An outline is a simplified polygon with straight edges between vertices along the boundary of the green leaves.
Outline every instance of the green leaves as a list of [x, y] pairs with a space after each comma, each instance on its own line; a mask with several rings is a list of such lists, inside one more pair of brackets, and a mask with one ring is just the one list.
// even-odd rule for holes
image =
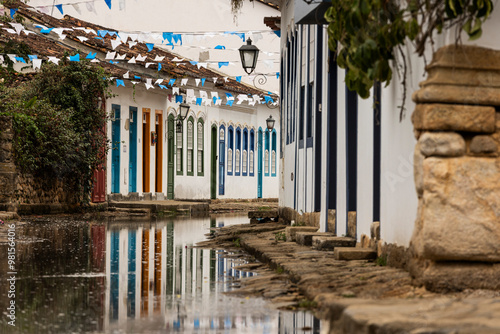
[[0, 88], [0, 102], [6, 111], [13, 116], [14, 132], [14, 152], [17, 166], [25, 172], [39, 178], [52, 180], [57, 179], [63, 181], [69, 193], [73, 193], [76, 200], [82, 203], [89, 203], [93, 172], [104, 160], [108, 145], [106, 134], [103, 130], [107, 120], [104, 108], [98, 108], [100, 101], [104, 101], [108, 96], [108, 81], [102, 79], [107, 76], [101, 68], [92, 67], [87, 63], [61, 62], [61, 65], [44, 64], [34, 80], [14, 89]]
[[[455, 26], [462, 27], [472, 40], [480, 37], [482, 33], [482, 24], [490, 15], [493, 9], [493, 0], [409, 0], [400, 2], [393, 0], [337, 0], [332, 2], [332, 6], [326, 11], [325, 18], [328, 22], [329, 48], [337, 53], [337, 62], [338, 66], [347, 70], [345, 81], [349, 89], [356, 91], [363, 98], [369, 97], [369, 92], [375, 80], [389, 85], [392, 78], [393, 71], [389, 62], [396, 59], [394, 52], [408, 41], [414, 42], [418, 53], [422, 54], [428, 42], [435, 32], [441, 33], [443, 28], [450, 29]], [[407, 65], [403, 64], [404, 72], [402, 80], [404, 86]], [[406, 59], [402, 54], [403, 63]], [[397, 67], [401, 65], [396, 63]]]

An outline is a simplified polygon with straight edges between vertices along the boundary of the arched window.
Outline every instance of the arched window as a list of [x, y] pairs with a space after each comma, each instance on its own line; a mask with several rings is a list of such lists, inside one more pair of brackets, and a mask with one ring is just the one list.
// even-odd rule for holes
[[251, 130], [250, 132], [249, 147], [249, 176], [254, 176], [254, 159], [255, 139], [255, 135], [254, 130]]
[[193, 151], [194, 147], [194, 120], [191, 116], [187, 122], [187, 175], [192, 176], [194, 175]]
[[235, 149], [235, 175], [238, 176], [240, 175], [241, 155], [241, 131], [239, 127], [236, 130]]
[[197, 132], [197, 160], [198, 176], [203, 176], [204, 174], [204, 123], [202, 119], [198, 119]]
[[242, 175], [245, 176], [247, 175], [248, 167], [248, 131], [246, 128], [243, 130], [243, 134], [242, 143], [243, 141], [242, 150], [243, 150], [242, 155]]
[[268, 130], [266, 130], [265, 133], [265, 142], [264, 147], [265, 145], [264, 158], [264, 172], [265, 176], [269, 176], [270, 175], [269, 170], [270, 150], [270, 134]]
[[271, 136], [272, 140], [271, 145], [272, 152], [271, 150], [271, 175], [275, 177], [276, 175], [277, 163], [276, 156], [277, 138], [277, 134], [275, 129], [274, 129]]
[[180, 129], [176, 129], [176, 169], [177, 175], [183, 175], [183, 134], [182, 130], [183, 124], [182, 124]]
[[227, 148], [228, 146], [227, 161], [227, 174], [232, 176], [233, 172], [233, 159], [234, 139], [234, 131], [232, 126], [229, 126], [228, 129]]

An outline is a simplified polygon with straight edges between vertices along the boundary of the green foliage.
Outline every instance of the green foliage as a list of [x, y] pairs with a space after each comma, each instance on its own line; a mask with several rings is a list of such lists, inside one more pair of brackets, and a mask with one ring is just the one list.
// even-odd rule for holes
[[303, 299], [299, 301], [298, 306], [299, 308], [304, 309], [312, 309], [317, 307], [317, 303], [314, 301], [312, 301], [307, 299]]
[[281, 274], [284, 273], [284, 268], [278, 265], [275, 270], [277, 274]]
[[386, 266], [387, 264], [387, 255], [382, 255], [384, 256], [377, 257], [376, 261], [375, 262], [377, 266]]
[[14, 68], [14, 63], [7, 54], [14, 54], [25, 59], [27, 62], [29, 59], [28, 55], [32, 53], [28, 45], [23, 42], [18, 43], [14, 40], [9, 40], [0, 47], [0, 53], [4, 59], [4, 66], [0, 66], [0, 77], [4, 79], [5, 84], [10, 85], [14, 81], [17, 76], [17, 74]]
[[275, 234], [275, 241], [277, 242], [284, 241], [285, 243], [286, 239], [286, 235], [285, 232], [278, 232], [276, 233]]
[[233, 244], [234, 246], [239, 248], [241, 247], [240, 238], [235, 239], [233, 240]]
[[400, 54], [402, 64], [396, 64], [396, 69], [402, 66], [403, 72], [402, 79], [404, 88], [403, 107], [406, 96], [406, 79], [407, 66], [405, 56], [402, 47], [406, 41], [414, 43], [417, 53], [422, 56], [429, 41], [435, 32], [440, 33], [443, 29], [462, 28], [472, 40], [479, 38], [482, 32], [481, 25], [489, 16], [493, 9], [492, 0], [408, 0], [404, 1], [388, 0], [340, 0], [332, 2], [332, 6], [325, 12], [325, 17], [328, 22], [329, 46], [331, 50], [336, 52], [338, 66], [347, 70], [345, 81], [349, 89], [356, 92], [363, 98], [368, 98], [375, 81], [379, 81], [388, 85], [392, 79], [393, 71], [391, 61], [397, 61], [396, 53]]
[[107, 120], [103, 101], [109, 96], [107, 76], [101, 68], [93, 67], [88, 63], [61, 61], [60, 65], [44, 64], [34, 80], [16, 88], [8, 88], [0, 85], [0, 99], [6, 113], [12, 115], [15, 135], [13, 148], [16, 165], [25, 173], [44, 179], [57, 179], [63, 181], [69, 192], [74, 194], [75, 200], [86, 205], [90, 200], [93, 181], [93, 172], [105, 159], [108, 143], [104, 130]]

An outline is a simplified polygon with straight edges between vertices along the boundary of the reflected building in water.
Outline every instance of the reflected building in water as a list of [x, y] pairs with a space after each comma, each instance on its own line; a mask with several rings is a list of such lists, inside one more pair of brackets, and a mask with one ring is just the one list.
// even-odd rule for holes
[[272, 328], [278, 329], [278, 319], [271, 319], [264, 311], [261, 317], [246, 311], [243, 306], [240, 313], [233, 305], [217, 305], [221, 303], [227, 303], [227, 298], [221, 298], [220, 293], [229, 291], [232, 280], [254, 275], [234, 268], [241, 263], [237, 259], [225, 256], [224, 252], [192, 247], [199, 241], [204, 239], [204, 234], [212, 227], [223, 227], [225, 222], [206, 219], [193, 219], [176, 223], [166, 222], [137, 226], [118, 224], [110, 224], [106, 233], [106, 280], [104, 329], [117, 327], [121, 328], [133, 319], [155, 318], [156, 325], [161, 317], [163, 328], [175, 330], [200, 329], [242, 329], [247, 328], [260, 333], [271, 333]]

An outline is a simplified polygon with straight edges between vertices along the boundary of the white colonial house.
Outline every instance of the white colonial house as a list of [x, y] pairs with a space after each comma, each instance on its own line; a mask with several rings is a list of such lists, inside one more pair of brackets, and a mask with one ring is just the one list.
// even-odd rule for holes
[[[327, 231], [329, 226], [336, 226], [334, 232], [339, 236], [348, 234], [349, 215], [356, 225], [356, 237], [359, 241], [362, 235], [370, 236], [370, 226], [375, 222], [380, 222], [381, 239], [388, 243], [409, 246], [414, 228], [418, 203], [414, 180], [413, 156], [416, 142], [411, 117], [415, 105], [410, 95], [419, 88], [419, 83], [425, 79], [425, 62], [408, 49], [411, 67], [407, 80], [408, 97], [406, 101], [404, 118], [400, 121], [399, 113], [402, 100], [402, 90], [401, 79], [396, 74], [388, 87], [377, 86], [371, 93], [371, 98], [365, 100], [347, 89], [344, 80], [345, 72], [337, 66], [334, 55], [328, 48], [327, 25], [323, 15], [332, 1], [277, 0], [269, 2], [280, 6], [281, 16], [277, 21], [281, 28], [281, 137], [280, 154], [281, 178], [279, 204], [281, 209], [291, 209], [295, 214], [318, 213], [320, 231]], [[483, 37], [475, 42], [469, 42], [466, 36], [462, 38], [463, 43], [499, 49], [500, 44], [495, 36], [500, 16], [500, 11], [496, 10], [483, 27]], [[454, 36], [436, 36], [434, 48], [454, 43]], [[427, 61], [432, 60], [432, 53], [427, 53]]]
[[[98, 63], [111, 75], [110, 84], [112, 96], [102, 103], [110, 117], [106, 131], [111, 144], [106, 166], [96, 173], [96, 185], [92, 201], [99, 202], [110, 198], [154, 199], [277, 198], [279, 185], [278, 174], [279, 167], [278, 148], [280, 128], [278, 121], [272, 130], [267, 129], [266, 120], [271, 117], [275, 120], [279, 119], [278, 99], [276, 94], [245, 84], [241, 76], [235, 77], [214, 69], [231, 64], [223, 58], [216, 61], [186, 59], [170, 50], [181, 46], [184, 33], [163, 32], [158, 41], [150, 43], [151, 34], [143, 38], [131, 31], [118, 31], [69, 16], [59, 19], [24, 4], [16, 12], [25, 17], [24, 25], [13, 25], [11, 31], [2, 32], [32, 45], [33, 69], [45, 61], [59, 61], [68, 51], [70, 61], [80, 61], [85, 58]], [[228, 36], [218, 36], [226, 42], [231, 35], [242, 46], [241, 33], [231, 31]], [[187, 115], [180, 113], [180, 104], [190, 106]], [[238, 59], [236, 64], [240, 74], [245, 74]], [[280, 74], [274, 73], [268, 82], [276, 81]], [[243, 36], [257, 35], [247, 31]], [[275, 8], [264, 6], [275, 12]], [[162, 48], [160, 44], [171, 44]], [[273, 36], [277, 35], [266, 27]]]

